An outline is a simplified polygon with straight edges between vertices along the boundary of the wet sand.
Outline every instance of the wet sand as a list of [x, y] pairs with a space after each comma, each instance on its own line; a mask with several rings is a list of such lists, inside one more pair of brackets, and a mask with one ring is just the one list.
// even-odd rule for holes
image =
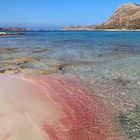
[[109, 111], [102, 102], [99, 97], [88, 89], [75, 77], [60, 75], [53, 75], [28, 77], [24, 77], [12, 75], [0, 75], [0, 133], [0, 140], [20, 140], [24, 139], [29, 140], [121, 140], [125, 139], [122, 135], [121, 131], [110, 112]]

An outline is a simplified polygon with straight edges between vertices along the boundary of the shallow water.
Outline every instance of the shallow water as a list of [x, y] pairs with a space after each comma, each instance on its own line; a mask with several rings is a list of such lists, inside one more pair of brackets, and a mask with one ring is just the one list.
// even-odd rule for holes
[[33, 31], [35, 32], [25, 32], [25, 35], [9, 36], [0, 37], [0, 48], [40, 48], [40, 47], [49, 49], [49, 53], [41, 54], [45, 57], [54, 58], [65, 60], [77, 60], [92, 61], [93, 56], [97, 54], [100, 56], [102, 55], [118, 53], [124, 54], [126, 53], [135, 54], [139, 54], [140, 48], [139, 46], [140, 42], [140, 32], [109, 32], [99, 31], [101, 32], [93, 31], [95, 32], [87, 31], [55, 31], [37, 32]]
[[[0, 37], [0, 57], [1, 61], [0, 64], [2, 68], [7, 69], [4, 71], [8, 72], [14, 69], [18, 72], [27, 75], [38, 75], [51, 73], [52, 74], [56, 73], [66, 75], [64, 76], [70, 75], [80, 79], [82, 83], [92, 91], [96, 96], [100, 98], [109, 112], [111, 112], [114, 120], [117, 120], [117, 125], [122, 129], [123, 133], [127, 139], [134, 140], [140, 139], [140, 116], [139, 118], [140, 110], [140, 44], [140, 32], [121, 32], [89, 31], [54, 31], [38, 32], [32, 31], [27, 33], [26, 31], [24, 35], [10, 36], [6, 36]], [[18, 58], [25, 58], [22, 60]], [[33, 60], [30, 58], [34, 58]], [[13, 49], [6, 49], [11, 48]]]

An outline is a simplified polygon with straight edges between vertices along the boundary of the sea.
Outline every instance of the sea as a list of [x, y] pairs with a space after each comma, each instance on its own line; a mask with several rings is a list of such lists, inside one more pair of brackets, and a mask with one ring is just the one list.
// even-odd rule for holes
[[[116, 119], [130, 140], [136, 140], [140, 139], [140, 32], [134, 31], [26, 31], [22, 31], [23, 34], [19, 35], [14, 35], [0, 36], [0, 60], [3, 61], [20, 57], [35, 57], [45, 59], [45, 64], [42, 62], [40, 63], [30, 64], [27, 65], [36, 69], [43, 69], [52, 67], [57, 65], [60, 66], [58, 71], [55, 71], [55, 73], [60, 73], [66, 75], [73, 75], [79, 78], [87, 86], [99, 96], [108, 108], [111, 106], [113, 107], [112, 111]], [[6, 48], [11, 49], [11, 52], [7, 52]], [[15, 48], [21, 51], [14, 51]]]
[[139, 54], [140, 48], [139, 43], [140, 45], [140, 32], [118, 31], [110, 31], [112, 32], [106, 31], [27, 31], [22, 35], [12, 35], [0, 37], [0, 48], [47, 48], [50, 50], [48, 54], [44, 54], [44, 57], [57, 58], [57, 59], [66, 60], [72, 60], [93, 61], [94, 54], [103, 55], [120, 54], [118, 53], [129, 54]]

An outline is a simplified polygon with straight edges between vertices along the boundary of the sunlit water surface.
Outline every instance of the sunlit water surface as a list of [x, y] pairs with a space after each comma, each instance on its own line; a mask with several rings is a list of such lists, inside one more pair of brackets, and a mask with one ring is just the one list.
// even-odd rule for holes
[[[14, 59], [18, 57], [35, 57], [47, 60], [46, 61], [40, 62], [31, 63], [25, 64], [29, 67], [36, 69], [48, 69], [51, 71], [53, 66], [59, 64], [63, 64], [56, 73], [60, 73], [66, 75], [74, 75], [80, 78], [86, 86], [87, 86], [93, 91], [100, 97], [107, 107], [110, 106], [112, 107], [112, 111], [118, 123], [127, 135], [128, 139], [132, 140], [136, 140], [140, 139], [140, 32], [116, 32], [94, 31], [31, 31], [24, 34], [25, 35], [10, 36], [6, 36], [0, 37], [0, 48], [14, 48], [18, 49], [17, 51], [7, 52], [1, 50], [0, 57], [1, 61], [9, 60]], [[41, 51], [44, 49], [46, 51]]]

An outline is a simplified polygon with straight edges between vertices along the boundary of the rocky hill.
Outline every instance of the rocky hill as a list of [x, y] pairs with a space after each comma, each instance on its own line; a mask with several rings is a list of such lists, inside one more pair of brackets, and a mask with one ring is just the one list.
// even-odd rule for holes
[[130, 2], [128, 3], [127, 3], [119, 7], [112, 16], [112, 17], [109, 18], [106, 22], [96, 28], [111, 29], [140, 29], [140, 5]]
[[116, 10], [114, 13], [107, 21], [100, 25], [96, 26], [67, 26], [63, 28], [66, 30], [87, 30], [104, 29], [132, 29], [130, 30], [135, 29], [140, 29], [140, 5], [130, 2], [122, 5], [118, 8]]

